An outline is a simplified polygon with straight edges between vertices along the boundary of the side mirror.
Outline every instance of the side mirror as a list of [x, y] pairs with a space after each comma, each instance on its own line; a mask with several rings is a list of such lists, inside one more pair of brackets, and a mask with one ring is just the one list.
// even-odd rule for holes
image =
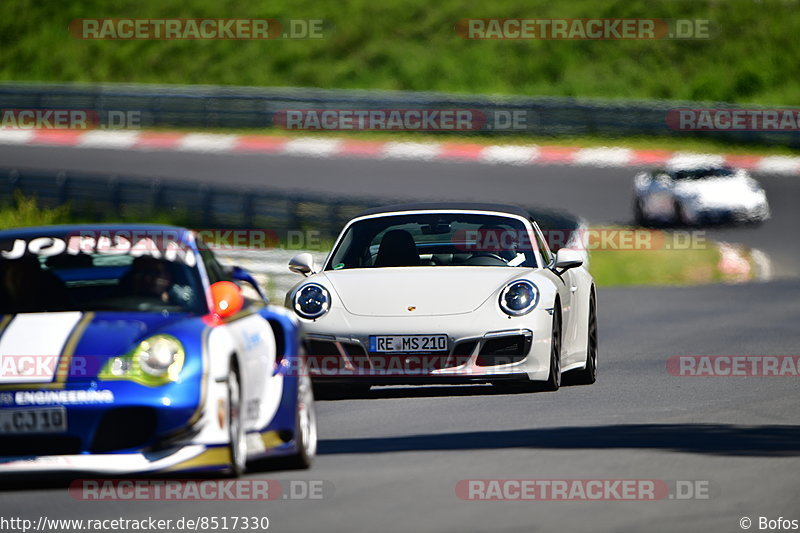
[[314, 267], [314, 261], [313, 256], [309, 253], [305, 252], [295, 255], [289, 262], [288, 266], [290, 271], [307, 276], [311, 273], [313, 273]]
[[572, 268], [573, 268], [583, 265], [583, 255], [577, 250], [562, 248], [556, 254], [555, 268], [559, 269], [563, 272]]
[[237, 313], [242, 309], [244, 302], [243, 296], [241, 290], [235, 283], [228, 281], [220, 281], [211, 285], [211, 293], [213, 304], [213, 311], [219, 318], [227, 318]]

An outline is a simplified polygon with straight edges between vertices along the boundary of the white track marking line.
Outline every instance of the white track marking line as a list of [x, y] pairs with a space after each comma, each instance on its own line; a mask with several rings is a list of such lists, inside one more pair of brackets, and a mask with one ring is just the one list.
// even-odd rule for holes
[[601, 167], [616, 166], [626, 166], [631, 163], [633, 156], [633, 151], [629, 149], [623, 148], [599, 147], [601, 148], [589, 148], [578, 150], [574, 155], [573, 160], [573, 164], [585, 166], [597, 166]]
[[720, 166], [725, 164], [725, 156], [716, 154], [708, 154], [685, 152], [677, 152], [670, 157], [667, 161], [668, 166], [676, 167], [709, 166]]
[[769, 173], [793, 175], [800, 174], [800, 157], [782, 156], [771, 156], [767, 157], [763, 157], [755, 166], [756, 171], [760, 172]]
[[295, 155], [317, 157], [332, 157], [338, 154], [340, 147], [344, 141], [337, 139], [320, 139], [316, 137], [309, 137], [304, 139], [293, 139], [287, 143], [283, 148], [283, 153], [287, 155]]
[[391, 142], [386, 143], [381, 152], [381, 157], [393, 159], [426, 160], [435, 159], [441, 151], [441, 145], [436, 143]]
[[320, 157], [331, 157], [337, 155], [343, 142], [343, 140], [315, 138], [299, 138], [288, 141], [284, 147], [283, 153], [289, 155]]
[[35, 131], [31, 130], [5, 129], [0, 128], [0, 144], [28, 144], [35, 138]]
[[479, 161], [492, 164], [501, 164], [524, 165], [534, 162], [540, 152], [536, 146], [512, 146], [494, 145], [484, 148], [479, 158]]
[[139, 131], [110, 131], [97, 130], [90, 131], [82, 135], [78, 145], [79, 147], [96, 148], [127, 149], [134, 146], [138, 139], [139, 135]]
[[206, 134], [188, 134], [181, 139], [177, 147], [178, 151], [215, 152], [223, 152], [230, 151], [234, 146], [238, 138], [238, 135]]

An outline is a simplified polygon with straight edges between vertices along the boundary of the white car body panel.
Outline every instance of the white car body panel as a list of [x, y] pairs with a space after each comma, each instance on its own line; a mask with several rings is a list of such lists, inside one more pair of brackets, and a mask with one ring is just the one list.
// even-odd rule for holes
[[[515, 270], [504, 267], [494, 268], [465, 266], [461, 267], [434, 267], [421, 272], [419, 267], [389, 267], [381, 269], [379, 275], [359, 269], [324, 272], [320, 275], [328, 280], [346, 310], [353, 315], [391, 317], [404, 317], [408, 315], [407, 306], [414, 304], [417, 308], [414, 316], [429, 316], [467, 314], [481, 306], [496, 288], [514, 279], [519, 274]], [[453, 293], [452, 287], [470, 285], [474, 290]]]
[[[224, 325], [212, 328], [208, 342], [210, 354], [223, 354], [219, 356], [211, 356], [211, 365], [214, 383], [226, 382], [229, 370], [229, 363], [234, 353], [239, 359], [244, 426], [246, 431], [255, 431], [264, 427], [274, 416], [277, 410], [282, 392], [282, 376], [272, 376], [276, 354], [276, 346], [273, 332], [269, 323], [259, 314], [253, 314]], [[217, 400], [227, 403], [227, 385], [218, 391], [222, 394]], [[218, 435], [222, 440], [227, 442], [227, 428]]]

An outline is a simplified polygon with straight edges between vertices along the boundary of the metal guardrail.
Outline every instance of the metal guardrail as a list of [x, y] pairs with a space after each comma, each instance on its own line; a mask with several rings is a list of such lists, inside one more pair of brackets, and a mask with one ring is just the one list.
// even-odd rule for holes
[[[55, 171], [30, 170], [0, 167], [0, 204], [13, 201], [17, 192], [37, 199], [40, 206], [49, 207], [68, 205], [73, 214], [94, 222], [110, 219], [123, 219], [137, 222], [167, 220], [195, 228], [236, 228], [269, 230], [281, 237], [292, 231], [315, 231], [320, 239], [333, 239], [350, 219], [365, 209], [387, 204], [385, 200], [369, 198], [336, 197], [328, 195], [296, 194], [262, 188], [238, 188], [200, 182], [170, 180], [166, 181], [131, 176]], [[529, 208], [543, 229], [573, 230], [581, 221], [567, 214], [538, 208]]]
[[[92, 110], [100, 116], [111, 111], [137, 111], [143, 127], [234, 128], [273, 128], [276, 111], [295, 109], [469, 109], [482, 111], [487, 121], [486, 127], [475, 133], [485, 135], [533, 134], [550, 136], [597, 135], [613, 137], [632, 136], [690, 136], [740, 142], [800, 147], [800, 131], [767, 132], [751, 131], [675, 131], [667, 125], [667, 112], [677, 109], [744, 109], [730, 104], [671, 101], [599, 100], [550, 97], [502, 97], [472, 96], [425, 92], [338, 90], [295, 88], [102, 84], [91, 85], [65, 84], [0, 83], [0, 109], [71, 109]], [[524, 127], [509, 129], [500, 128], [496, 120], [497, 112], [524, 112]]]
[[40, 206], [49, 207], [68, 205], [73, 213], [89, 221], [120, 218], [133, 221], [166, 220], [201, 228], [253, 228], [268, 229], [282, 235], [289, 231], [313, 229], [320, 232], [321, 237], [334, 237], [350, 218], [367, 208], [381, 205], [381, 201], [365, 199], [340, 199], [327, 196], [304, 195], [300, 196], [267, 189], [249, 189], [190, 182], [165, 181], [129, 176], [0, 168], [0, 203], [12, 201], [17, 190], [26, 196], [36, 197]]

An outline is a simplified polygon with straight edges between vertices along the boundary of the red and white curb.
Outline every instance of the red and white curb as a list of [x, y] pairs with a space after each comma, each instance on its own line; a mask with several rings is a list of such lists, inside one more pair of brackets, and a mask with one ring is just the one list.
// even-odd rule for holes
[[34, 130], [0, 129], [0, 144], [74, 147], [79, 148], [171, 151], [211, 153], [264, 153], [305, 157], [387, 159], [431, 161], [470, 161], [490, 164], [527, 165], [571, 165], [593, 167], [640, 167], [689, 164], [726, 164], [762, 173], [789, 175], [800, 175], [800, 156], [768, 156], [674, 152], [666, 150], [638, 150], [616, 147], [585, 148], [569, 146], [486, 145], [465, 143], [425, 143], [368, 141], [336, 138], [304, 137], [286, 137], [270, 135], [242, 135], [140, 131], [78, 130]]

